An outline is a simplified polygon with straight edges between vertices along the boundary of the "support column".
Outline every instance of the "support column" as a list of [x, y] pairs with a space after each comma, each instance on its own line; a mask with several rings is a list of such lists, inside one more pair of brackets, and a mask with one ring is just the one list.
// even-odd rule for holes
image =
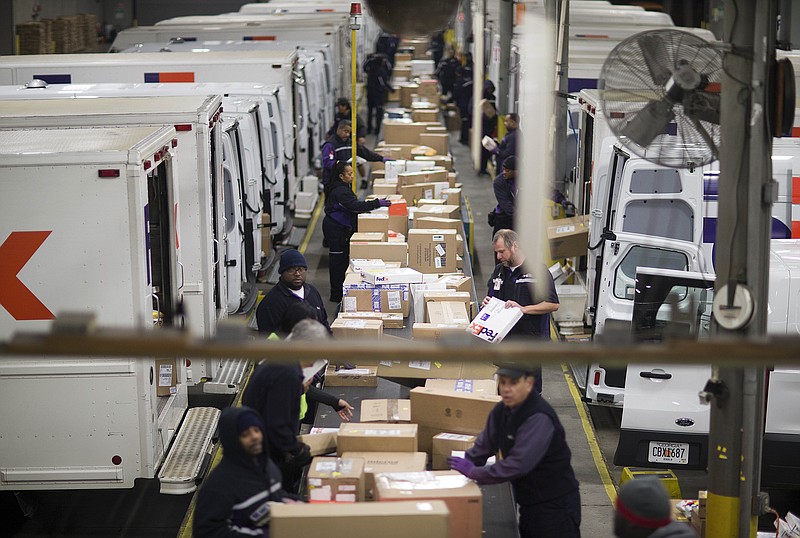
[[11, 55], [15, 54], [15, 43], [16, 39], [13, 0], [6, 2], [0, 2], [0, 37], [0, 55]]
[[513, 24], [514, 16], [514, 4], [513, 0], [500, 0], [499, 21], [500, 51], [499, 72], [497, 94], [497, 105], [498, 113], [504, 115], [510, 111], [509, 101], [510, 79], [510, 65], [511, 43], [514, 28]]

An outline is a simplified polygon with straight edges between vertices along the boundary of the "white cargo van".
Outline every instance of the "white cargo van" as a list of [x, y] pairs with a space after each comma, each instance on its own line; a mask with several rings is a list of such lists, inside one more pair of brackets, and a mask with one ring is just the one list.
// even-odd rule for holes
[[[629, 364], [626, 378], [625, 403], [615, 461], [616, 465], [664, 468], [705, 469], [707, 465], [710, 407], [700, 403], [698, 395], [711, 375], [711, 367], [699, 361], [697, 365]], [[640, 267], [637, 272], [636, 293], [632, 325], [634, 341], [657, 343], [670, 336], [705, 338], [709, 336], [715, 277], [714, 273], [699, 273]], [[800, 370], [797, 365], [777, 365], [768, 375], [765, 429], [763, 433], [762, 484], [768, 487], [797, 487], [800, 483], [800, 466], [796, 457], [800, 441]], [[770, 252], [768, 332], [774, 335], [800, 336], [800, 240], [772, 240]]]
[[[0, 242], [12, 253], [13, 273], [2, 285], [4, 298], [0, 312], [0, 338], [6, 340], [19, 331], [42, 333], [57, 325], [64, 312], [92, 313], [100, 326], [136, 329], [148, 334], [162, 326], [181, 326], [178, 304], [182, 296], [178, 259], [179, 230], [175, 221], [179, 187], [173, 169], [173, 159], [181, 150], [174, 126], [0, 131], [0, 207]], [[0, 364], [0, 388], [7, 403], [0, 410], [4, 433], [0, 438], [0, 490], [54, 489], [131, 488], [137, 478], [153, 478], [187, 408], [186, 361], [124, 358], [92, 359], [77, 357], [7, 357]], [[213, 431], [213, 420], [206, 424]]]

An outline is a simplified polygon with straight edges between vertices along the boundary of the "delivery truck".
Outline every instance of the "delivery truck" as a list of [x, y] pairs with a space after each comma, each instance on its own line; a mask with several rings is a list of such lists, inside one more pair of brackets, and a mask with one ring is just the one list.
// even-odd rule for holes
[[[0, 288], [0, 339], [9, 340], [18, 332], [86, 331], [97, 325], [139, 330], [144, 334], [157, 332], [162, 327], [180, 327], [183, 322], [181, 308], [186, 280], [180, 272], [180, 227], [175, 224], [180, 206], [175, 157], [182, 151], [175, 126], [136, 127], [0, 130], [0, 181], [4, 195], [0, 200], [0, 246], [5, 267]], [[0, 362], [0, 386], [6, 403], [0, 411], [4, 434], [0, 438], [0, 490], [132, 488], [137, 478], [154, 478], [187, 410], [186, 360], [149, 358], [7, 357]], [[197, 445], [207, 447], [215, 425], [213, 417], [199, 425]], [[196, 470], [202, 457], [202, 447], [195, 455]], [[174, 450], [185, 450], [185, 444], [176, 442]], [[194, 477], [182, 482], [194, 488]]]

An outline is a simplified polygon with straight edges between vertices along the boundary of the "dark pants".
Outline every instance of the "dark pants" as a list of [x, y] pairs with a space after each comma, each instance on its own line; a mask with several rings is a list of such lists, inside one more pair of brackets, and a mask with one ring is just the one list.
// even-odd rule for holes
[[[383, 104], [384, 105], [384, 95], [370, 95], [368, 92], [367, 101], [367, 133], [372, 133], [379, 134], [384, 114]], [[373, 111], [374, 113], [376, 126], [374, 130], [372, 129], [373, 121]]]
[[471, 116], [466, 108], [458, 107], [460, 108], [461, 122], [460, 142], [465, 144], [469, 144], [469, 132], [471, 125]]
[[353, 231], [342, 226], [326, 215], [323, 221], [323, 233], [329, 249], [329, 274], [331, 290], [330, 293], [330, 300], [336, 302], [340, 302], [342, 298], [342, 289], [347, 269], [349, 265], [350, 247], [349, 241]]
[[533, 505], [519, 505], [519, 529], [521, 538], [580, 538], [581, 507], [579, 491], [575, 490], [574, 492], [559, 498], [546, 502]]
[[487, 166], [492, 156], [491, 152], [482, 147], [481, 148], [480, 167], [479, 172], [487, 172]]

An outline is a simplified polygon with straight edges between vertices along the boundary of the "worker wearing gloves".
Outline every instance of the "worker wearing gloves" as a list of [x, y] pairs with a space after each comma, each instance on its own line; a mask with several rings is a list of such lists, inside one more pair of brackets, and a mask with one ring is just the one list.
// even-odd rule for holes
[[352, 165], [339, 161], [332, 168], [331, 179], [325, 190], [325, 216], [323, 220], [323, 229], [324, 239], [329, 249], [330, 301], [339, 303], [342, 299], [344, 278], [350, 259], [350, 238], [357, 229], [357, 214], [371, 211], [380, 207], [386, 207], [392, 204], [387, 199], [362, 201], [357, 198], [352, 190], [352, 183], [354, 179]]
[[[581, 506], [578, 482], [571, 466], [571, 452], [566, 442], [564, 429], [551, 405], [542, 398], [534, 388], [533, 368], [520, 364], [502, 364], [497, 371], [501, 400], [490, 413], [485, 428], [479, 435], [473, 447], [466, 451], [466, 458], [452, 457], [448, 460], [451, 468], [476, 481], [479, 485], [511, 482], [515, 499], [519, 507], [519, 529], [521, 538], [578, 538], [580, 534]], [[497, 462], [492, 465], [484, 465], [490, 456], [496, 456]]]

